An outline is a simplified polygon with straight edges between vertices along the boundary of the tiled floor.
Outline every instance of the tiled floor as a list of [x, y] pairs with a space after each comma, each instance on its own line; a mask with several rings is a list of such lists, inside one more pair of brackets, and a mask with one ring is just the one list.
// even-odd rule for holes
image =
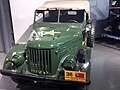
[[[0, 70], [2, 68], [4, 59], [5, 58], [5, 54], [4, 53], [0, 53]], [[2, 76], [0, 73], [0, 78]]]
[[[119, 90], [120, 88], [120, 51], [108, 48], [109, 47], [102, 46], [98, 44], [95, 44], [95, 46], [93, 50], [92, 58], [91, 62], [92, 60], [92, 64], [91, 79], [92, 82], [89, 88], [89, 90]], [[48, 87], [42, 88], [44, 87], [40, 88], [32, 86], [30, 86], [22, 87], [21, 89], [17, 89], [16, 86], [16, 84], [12, 81], [11, 80], [9, 77], [2, 76], [0, 80], [0, 90], [26, 90], [30, 89], [28, 90], [34, 90], [32, 89], [37, 90], [57, 90], [59, 89], [57, 88], [46, 88]], [[1, 69], [2, 65], [4, 58], [5, 54], [0, 54], [1, 64], [0, 62], [0, 67]], [[70, 90], [76, 90], [71, 88], [70, 88], [66, 88]], [[63, 90], [64, 89], [60, 89], [58, 90]]]
[[[16, 90], [16, 84], [12, 81], [11, 80], [9, 77], [3, 76], [0, 74], [0, 90]], [[3, 66], [3, 65], [6, 54], [2, 53], [0, 53], [0, 70]]]
[[103, 46], [102, 46], [98, 44], [96, 44], [94, 49], [93, 52], [92, 57], [93, 55], [92, 60], [92, 68], [91, 77], [92, 83], [90, 87], [90, 90], [119, 90], [120, 88], [120, 51], [116, 50]]
[[5, 54], [4, 53], [0, 53], [0, 62], [1, 60], [0, 64], [0, 68], [2, 68], [3, 63], [5, 56]]

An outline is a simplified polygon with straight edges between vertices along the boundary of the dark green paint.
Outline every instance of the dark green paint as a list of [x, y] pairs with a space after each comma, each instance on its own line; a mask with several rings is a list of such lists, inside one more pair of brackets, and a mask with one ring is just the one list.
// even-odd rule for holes
[[[90, 63], [91, 53], [91, 48], [86, 46], [82, 45], [83, 40], [83, 36], [82, 32], [86, 29], [85, 28], [86, 21], [85, 21], [81, 23], [61, 23], [45, 22], [37, 23], [39, 22], [34, 22], [33, 26], [33, 30], [26, 44], [17, 44], [11, 49], [7, 55], [5, 60], [3, 69], [8, 69], [12, 70], [13, 68], [9, 68], [13, 66], [12, 65], [11, 62], [8, 63], [7, 61], [13, 61], [13, 62], [18, 65], [14, 68], [18, 72], [25, 74], [27, 72], [31, 72], [30, 69], [27, 68], [30, 67], [28, 63], [29, 62], [28, 57], [30, 57], [31, 62], [35, 62], [35, 64], [37, 65], [41, 63], [36, 61], [38, 59], [44, 59], [48, 58], [41, 55], [39, 57], [40, 53], [44, 54], [44, 55], [49, 53], [45, 52], [39, 52], [39, 50], [50, 50], [51, 54], [50, 58], [51, 62], [50, 61], [51, 71], [50, 76], [58, 75], [58, 77], [61, 70], [66, 69], [62, 67], [72, 68], [74, 72], [75, 71], [82, 71], [87, 72], [87, 80], [91, 79], [90, 78], [90, 69], [91, 61]], [[80, 49], [84, 49], [85, 51], [84, 56], [85, 54], [85, 63], [83, 63], [79, 64], [77, 60], [76, 62], [76, 56], [78, 52]], [[29, 48], [36, 49], [36, 54], [35, 52], [30, 56], [25, 52], [28, 51]], [[80, 67], [83, 67], [81, 66], [87, 63], [89, 63], [89, 65], [81, 70]], [[37, 74], [39, 73], [35, 71], [36, 76], [37, 75], [41, 75], [42, 74]], [[44, 64], [47, 62], [43, 61], [42, 60], [43, 65]], [[51, 34], [49, 33], [53, 31], [54, 33]], [[14, 57], [14, 56], [16, 56], [15, 60]], [[35, 61], [34, 60], [34, 59], [37, 59]], [[46, 66], [42, 67], [44, 68]], [[32, 51], [31, 52], [32, 54]]]

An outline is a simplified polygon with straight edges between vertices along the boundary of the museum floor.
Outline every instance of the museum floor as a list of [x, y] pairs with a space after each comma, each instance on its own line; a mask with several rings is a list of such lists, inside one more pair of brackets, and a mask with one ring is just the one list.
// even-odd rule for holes
[[[90, 85], [88, 90], [119, 90], [120, 88], [120, 51], [109, 48], [98, 44], [95, 44], [95, 47], [93, 49], [92, 60], [91, 58], [92, 63], [91, 80], [92, 81], [91, 85]], [[46, 86], [44, 87], [39, 88], [34, 86], [27, 86], [23, 87], [20, 89], [16, 88], [16, 83], [14, 83], [9, 77], [1, 76], [0, 74], [0, 90], [34, 90], [32, 89], [37, 90], [60, 90], [67, 89], [67, 88], [59, 88], [55, 87], [57, 88], [49, 87], [47, 88]], [[2, 68], [2, 65], [4, 60], [5, 54], [1, 53], [0, 56], [0, 68]], [[70, 90], [74, 90], [76, 89], [72, 88], [69, 87], [68, 89]]]

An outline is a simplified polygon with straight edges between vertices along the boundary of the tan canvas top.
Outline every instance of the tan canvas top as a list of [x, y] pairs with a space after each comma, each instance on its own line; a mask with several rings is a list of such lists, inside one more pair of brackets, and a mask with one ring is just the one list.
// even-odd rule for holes
[[89, 8], [90, 10], [89, 2], [86, 0], [83, 0], [79, 1], [49, 1], [45, 2], [40, 8], [37, 9], [40, 10], [52, 9], [56, 9], [56, 8], [61, 10], [62, 9], [73, 9], [71, 10], [85, 9], [86, 11], [90, 11]]

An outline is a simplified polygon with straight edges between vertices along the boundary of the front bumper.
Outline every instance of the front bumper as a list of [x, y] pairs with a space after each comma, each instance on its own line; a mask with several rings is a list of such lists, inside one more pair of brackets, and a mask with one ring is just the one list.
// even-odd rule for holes
[[37, 76], [33, 75], [25, 74], [16, 73], [15, 71], [9, 70], [0, 69], [0, 73], [3, 75], [9, 76], [13, 78], [16, 78], [25, 80], [34, 82], [39, 83], [45, 83], [57, 85], [80, 85], [78, 86], [83, 85], [90, 85], [91, 81], [82, 82], [74, 81], [63, 80], [57, 79], [52, 79], [54, 78], [49, 79], [41, 76]]

